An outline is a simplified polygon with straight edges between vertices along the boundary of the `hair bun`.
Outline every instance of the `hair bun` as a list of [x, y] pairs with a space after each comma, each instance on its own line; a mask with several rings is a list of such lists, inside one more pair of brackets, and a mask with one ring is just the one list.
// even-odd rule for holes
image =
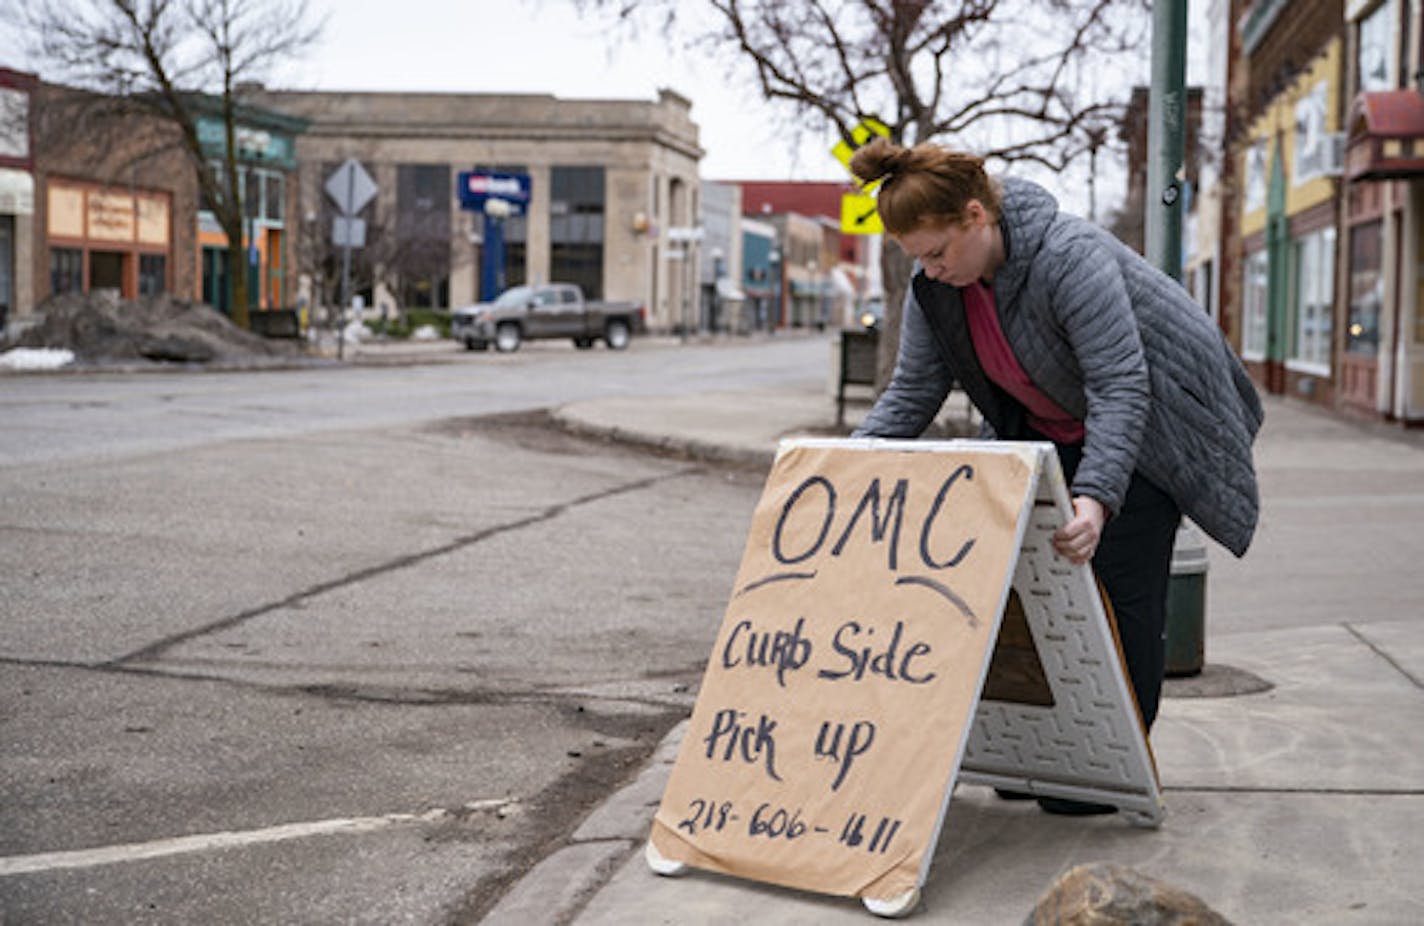
[[875, 182], [895, 173], [905, 167], [910, 156], [910, 150], [891, 141], [887, 138], [878, 136], [855, 152], [850, 161], [850, 171], [864, 183]]

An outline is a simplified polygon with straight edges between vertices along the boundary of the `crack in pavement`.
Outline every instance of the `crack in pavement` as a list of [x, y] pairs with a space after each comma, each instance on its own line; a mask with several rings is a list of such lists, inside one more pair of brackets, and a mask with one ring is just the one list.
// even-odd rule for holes
[[284, 684], [154, 666], [83, 663], [48, 659], [30, 659], [0, 656], [0, 666], [40, 669], [57, 669], [184, 682], [199, 682], [280, 696], [300, 696], [322, 701], [410, 707], [435, 707], [453, 705], [481, 705], [504, 706], [522, 704], [557, 706], [572, 704], [606, 705], [614, 709], [623, 706], [654, 710], [687, 709], [688, 693], [675, 691], [663, 698], [652, 695], [616, 695], [574, 690], [535, 688], [503, 689], [390, 688], [342, 683], [310, 683]]
[[634, 481], [553, 505], [533, 515], [456, 538], [442, 545], [364, 568], [294, 593], [280, 600], [255, 607], [205, 625], [175, 634], [97, 666], [104, 668], [125, 668], [129, 663], [155, 661], [170, 649], [212, 633], [224, 631], [252, 619], [376, 577], [401, 570], [463, 549], [491, 538], [552, 520], [571, 509], [702, 472], [699, 466]]

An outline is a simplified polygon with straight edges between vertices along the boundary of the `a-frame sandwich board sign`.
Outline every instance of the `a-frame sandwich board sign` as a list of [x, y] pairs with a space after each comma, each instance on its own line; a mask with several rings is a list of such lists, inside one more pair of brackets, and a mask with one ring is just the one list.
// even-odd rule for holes
[[1051, 534], [1072, 515], [1067, 490], [1053, 445], [1042, 443], [796, 439], [783, 441], [752, 519], [746, 549], [685, 737], [654, 820], [646, 854], [653, 871], [675, 875], [690, 866], [821, 893], [859, 897], [873, 913], [906, 915], [918, 900], [957, 780], [981, 782], [1035, 793], [1113, 803], [1135, 823], [1155, 826], [1162, 815], [1159, 780], [1092, 571], [1058, 557]]

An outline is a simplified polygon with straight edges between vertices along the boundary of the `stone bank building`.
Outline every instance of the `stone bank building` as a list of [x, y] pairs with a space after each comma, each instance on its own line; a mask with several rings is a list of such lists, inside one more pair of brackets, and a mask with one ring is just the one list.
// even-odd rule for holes
[[484, 215], [462, 207], [456, 189], [460, 172], [523, 174], [531, 179], [527, 214], [504, 219], [504, 283], [576, 282], [593, 298], [633, 300], [646, 306], [651, 329], [675, 330], [696, 308], [700, 243], [676, 232], [699, 224], [698, 163], [703, 154], [687, 98], [663, 89], [656, 100], [565, 100], [546, 95], [270, 91], [252, 99], [263, 108], [303, 120], [307, 129], [296, 138], [300, 217], [296, 262], [304, 272], [305, 299], [317, 303], [335, 303], [339, 294], [312, 290], [330, 286], [336, 251], [330, 240], [334, 207], [323, 188], [329, 175], [350, 157], [358, 160], [375, 181], [379, 193], [360, 215], [368, 227], [364, 300], [372, 308], [455, 307], [494, 296], [480, 291]]

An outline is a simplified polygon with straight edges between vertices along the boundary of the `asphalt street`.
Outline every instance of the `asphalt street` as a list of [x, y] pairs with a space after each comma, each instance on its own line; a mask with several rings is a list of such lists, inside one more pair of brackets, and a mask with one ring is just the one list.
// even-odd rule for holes
[[826, 342], [807, 338], [711, 346], [645, 342], [622, 354], [534, 348], [509, 358], [447, 351], [401, 366], [389, 354], [362, 366], [257, 372], [16, 376], [0, 384], [7, 425], [0, 440], [0, 573], [8, 577], [0, 614], [0, 923], [470, 922], [598, 802], [633, 774], [689, 704], [736, 565], [759, 474], [562, 434], [531, 410], [586, 396], [696, 392], [713, 379], [816, 383]]

